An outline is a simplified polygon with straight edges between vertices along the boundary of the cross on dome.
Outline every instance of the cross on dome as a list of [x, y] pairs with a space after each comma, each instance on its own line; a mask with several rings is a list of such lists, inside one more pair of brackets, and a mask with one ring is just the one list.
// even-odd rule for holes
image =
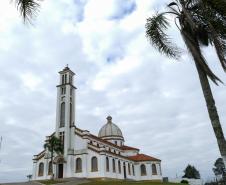
[[112, 118], [113, 117], [109, 116], [105, 119], [107, 119], [108, 123], [112, 123]]

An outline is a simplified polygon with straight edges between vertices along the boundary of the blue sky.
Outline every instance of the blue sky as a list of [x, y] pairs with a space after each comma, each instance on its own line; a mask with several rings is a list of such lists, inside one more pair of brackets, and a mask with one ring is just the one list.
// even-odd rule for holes
[[[54, 131], [55, 123], [56, 86], [58, 82], [58, 73], [67, 63], [76, 74], [75, 84], [77, 88], [76, 111], [76, 123], [78, 127], [89, 130], [96, 135], [105, 122], [105, 118], [109, 115], [113, 116], [113, 121], [121, 128], [127, 144], [141, 149], [142, 153], [148, 154], [162, 159], [163, 176], [173, 177], [183, 175], [183, 171], [188, 163], [196, 166], [203, 178], [207, 179], [213, 177], [212, 168], [213, 163], [219, 156], [217, 145], [210, 123], [199, 83], [198, 76], [190, 56], [185, 52], [179, 61], [174, 61], [160, 55], [148, 42], [145, 36], [145, 20], [157, 10], [163, 10], [166, 1], [134, 0], [79, 0], [60, 0], [58, 1], [43, 1], [38, 17], [34, 22], [34, 26], [24, 25], [14, 5], [6, 1], [0, 2], [0, 72], [1, 76], [0, 81], [0, 134], [3, 138], [3, 144], [0, 153], [0, 182], [25, 180], [27, 174], [31, 173], [33, 155], [38, 153], [42, 150], [45, 137]], [[226, 131], [226, 111], [225, 85], [216, 86], [212, 85], [215, 98], [224, 131]], [[217, 62], [213, 49], [209, 48], [204, 51], [210, 65], [225, 83], [226, 78]], [[169, 31], [177, 44], [183, 45], [180, 36], [176, 34], [176, 28], [172, 27]]]

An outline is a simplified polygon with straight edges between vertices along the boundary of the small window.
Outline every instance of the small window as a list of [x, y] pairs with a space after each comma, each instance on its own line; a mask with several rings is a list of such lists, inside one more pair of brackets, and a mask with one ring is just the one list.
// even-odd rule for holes
[[109, 172], [109, 159], [110, 158], [106, 157], [106, 171]]
[[78, 173], [82, 172], [82, 159], [81, 158], [77, 158], [76, 161], [76, 173]]
[[115, 163], [115, 159], [112, 159], [113, 172], [116, 172]]
[[141, 171], [141, 176], [146, 176], [147, 175], [146, 171], [146, 167], [143, 163], [140, 167]]
[[155, 164], [152, 164], [152, 175], [157, 175], [157, 171], [156, 166]]
[[115, 145], [117, 145], [117, 141], [115, 141]]
[[97, 157], [92, 157], [91, 162], [91, 171], [94, 172], [98, 171], [98, 164]]
[[38, 174], [38, 176], [43, 176], [44, 170], [44, 163], [41, 162], [39, 165]]

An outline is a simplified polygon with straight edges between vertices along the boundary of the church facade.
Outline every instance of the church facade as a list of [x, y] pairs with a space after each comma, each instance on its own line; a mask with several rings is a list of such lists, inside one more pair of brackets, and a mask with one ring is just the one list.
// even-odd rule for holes
[[[73, 85], [74, 81], [74, 73], [67, 66], [61, 71], [59, 72], [60, 76], [59, 85], [57, 87], [57, 98], [56, 121], [56, 125], [55, 132], [52, 134], [61, 139], [64, 148], [64, 152], [61, 156], [54, 154], [53, 164], [53, 170], [52, 168], [50, 154], [47, 150], [43, 150], [40, 154], [34, 155], [33, 162], [33, 174], [32, 176], [33, 180], [39, 180], [50, 179], [52, 172], [56, 178], [67, 178], [71, 177], [92, 178], [102, 178], [125, 179], [129, 179], [138, 181], [143, 180], [162, 180], [161, 164], [161, 160], [139, 152], [139, 149], [125, 145], [125, 141], [122, 132], [118, 126], [112, 122], [112, 116], [107, 116], [107, 122], [100, 130], [98, 136], [94, 135], [87, 130], [83, 130], [77, 127], [75, 123], [75, 101], [76, 93], [75, 95], [76, 87]], [[47, 142], [51, 136], [47, 136], [45, 142]]]

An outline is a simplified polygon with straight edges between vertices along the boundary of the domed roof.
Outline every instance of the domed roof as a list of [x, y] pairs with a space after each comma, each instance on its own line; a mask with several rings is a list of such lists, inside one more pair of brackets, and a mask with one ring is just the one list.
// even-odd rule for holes
[[113, 117], [109, 116], [107, 118], [107, 123], [101, 128], [99, 132], [98, 137], [104, 138], [105, 137], [119, 137], [123, 139], [122, 131], [120, 129], [116, 124], [112, 123], [112, 118]]

